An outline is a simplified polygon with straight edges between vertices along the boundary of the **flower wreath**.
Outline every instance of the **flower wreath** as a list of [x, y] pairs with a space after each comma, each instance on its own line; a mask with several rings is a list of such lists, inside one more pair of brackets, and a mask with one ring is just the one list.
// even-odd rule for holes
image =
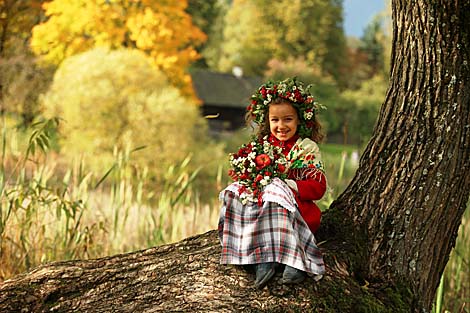
[[298, 130], [299, 137], [308, 138], [312, 136], [312, 128], [314, 121], [315, 112], [324, 107], [317, 103], [309, 91], [311, 84], [304, 88], [302, 83], [295, 78], [288, 78], [284, 80], [276, 82], [271, 80], [260, 86], [256, 93], [251, 96], [251, 104], [247, 107], [247, 111], [250, 112], [254, 122], [261, 126], [264, 122], [266, 113], [267, 114], [269, 105], [273, 100], [279, 97], [291, 101], [296, 109], [298, 110], [300, 123]]

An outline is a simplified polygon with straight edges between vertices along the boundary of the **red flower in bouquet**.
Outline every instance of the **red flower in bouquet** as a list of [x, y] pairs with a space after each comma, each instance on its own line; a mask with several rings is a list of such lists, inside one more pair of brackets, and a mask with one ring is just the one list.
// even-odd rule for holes
[[276, 177], [283, 179], [287, 177], [286, 170], [287, 160], [280, 147], [273, 146], [266, 138], [254, 140], [247, 144], [241, 146], [237, 153], [230, 154], [230, 163], [232, 167], [229, 171], [229, 176], [240, 184], [239, 192], [242, 202], [246, 203], [247, 200], [260, 202], [263, 188], [268, 184]]
[[264, 169], [267, 166], [271, 164], [271, 160], [269, 156], [266, 154], [259, 154], [261, 155], [257, 155], [255, 159], [255, 162], [257, 166], [257, 169], [262, 170], [260, 169]]

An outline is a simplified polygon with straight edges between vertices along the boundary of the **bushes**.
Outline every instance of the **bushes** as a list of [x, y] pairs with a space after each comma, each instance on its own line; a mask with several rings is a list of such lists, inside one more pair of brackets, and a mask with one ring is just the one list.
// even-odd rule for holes
[[150, 176], [158, 176], [171, 164], [179, 163], [191, 153], [202, 163], [213, 158], [208, 154], [202, 155], [206, 149], [212, 150], [211, 155], [221, 150], [207, 140], [207, 122], [200, 116], [198, 108], [194, 102], [183, 97], [178, 90], [170, 85], [164, 75], [156, 69], [142, 52], [135, 50], [110, 50], [99, 48], [68, 58], [57, 70], [51, 88], [43, 98], [44, 111], [47, 116], [58, 116], [63, 119], [59, 129], [61, 153], [69, 158], [82, 157], [93, 168], [102, 170], [111, 164], [113, 159], [113, 149], [126, 150], [146, 146], [133, 154], [132, 160], [142, 166], [148, 167]]

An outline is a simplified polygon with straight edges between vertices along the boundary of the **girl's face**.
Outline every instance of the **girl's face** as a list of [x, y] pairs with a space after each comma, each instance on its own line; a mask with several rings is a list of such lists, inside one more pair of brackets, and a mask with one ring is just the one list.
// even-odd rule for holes
[[278, 140], [282, 141], [286, 141], [293, 137], [296, 134], [299, 123], [299, 118], [296, 109], [289, 103], [284, 102], [277, 104], [269, 104], [269, 113], [268, 117], [269, 121], [270, 131]]

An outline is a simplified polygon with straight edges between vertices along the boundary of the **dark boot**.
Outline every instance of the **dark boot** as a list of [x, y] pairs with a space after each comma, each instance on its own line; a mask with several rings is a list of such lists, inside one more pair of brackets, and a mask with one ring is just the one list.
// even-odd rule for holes
[[264, 263], [256, 264], [255, 267], [256, 277], [255, 286], [259, 289], [263, 289], [272, 277], [274, 276], [275, 272], [275, 263], [271, 262], [269, 263]]
[[303, 271], [297, 269], [286, 265], [283, 273], [282, 282], [284, 284], [296, 284], [301, 282], [305, 279], [306, 275]]

